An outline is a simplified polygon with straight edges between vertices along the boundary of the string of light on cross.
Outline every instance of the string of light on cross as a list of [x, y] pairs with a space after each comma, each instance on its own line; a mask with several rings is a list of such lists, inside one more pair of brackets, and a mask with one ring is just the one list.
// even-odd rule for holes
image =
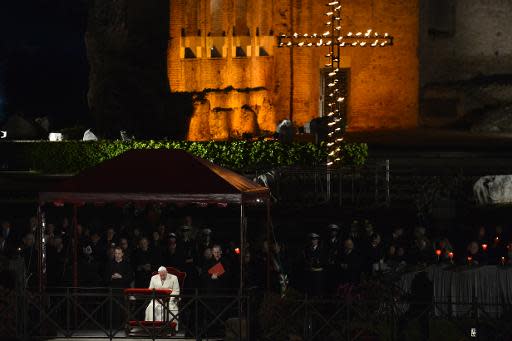
[[295, 33], [291, 35], [282, 34], [278, 36], [278, 47], [329, 47], [329, 52], [325, 55], [330, 61], [324, 66], [331, 69], [328, 75], [327, 87], [328, 89], [327, 93], [328, 119], [327, 166], [331, 166], [340, 161], [340, 152], [346, 125], [343, 107], [345, 99], [343, 95], [343, 83], [341, 77], [341, 64], [340, 51], [342, 47], [380, 47], [391, 46], [393, 43], [393, 37], [387, 33], [381, 34], [370, 29], [365, 32], [349, 33], [343, 36], [341, 32], [342, 10], [342, 6], [340, 1], [332, 1], [327, 4], [328, 9], [326, 13], [327, 19], [326, 23], [327, 29], [324, 33], [303, 34]]

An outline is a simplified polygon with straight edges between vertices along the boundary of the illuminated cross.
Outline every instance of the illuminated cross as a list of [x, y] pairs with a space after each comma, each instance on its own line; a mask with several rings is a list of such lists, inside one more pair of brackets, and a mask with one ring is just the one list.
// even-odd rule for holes
[[278, 47], [318, 47], [329, 46], [329, 52], [326, 56], [330, 62], [324, 65], [332, 70], [328, 74], [328, 83], [327, 81], [328, 92], [327, 103], [329, 110], [327, 115], [329, 119], [328, 124], [329, 129], [327, 145], [328, 149], [327, 166], [331, 166], [340, 160], [340, 151], [346, 124], [343, 109], [343, 104], [344, 100], [340, 67], [341, 63], [340, 59], [340, 51], [342, 47], [383, 47], [393, 45], [393, 37], [386, 33], [382, 35], [369, 29], [365, 33], [361, 32], [355, 33], [350, 32], [344, 36], [341, 32], [341, 0], [339, 1], [332, 1], [327, 4], [328, 10], [325, 14], [328, 18], [326, 22], [327, 30], [321, 34], [301, 34], [295, 33], [292, 35], [283, 34], [278, 36]]

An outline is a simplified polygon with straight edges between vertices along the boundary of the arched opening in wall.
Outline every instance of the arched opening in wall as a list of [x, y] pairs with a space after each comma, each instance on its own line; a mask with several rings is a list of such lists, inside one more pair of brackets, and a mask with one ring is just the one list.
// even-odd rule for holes
[[200, 35], [200, 30], [199, 21], [200, 1], [194, 0], [186, 0], [185, 15], [185, 34], [188, 36], [193, 36]]
[[233, 35], [240, 36], [250, 36], [250, 31], [247, 23], [248, 7], [247, 0], [235, 0], [235, 25], [233, 29]]
[[224, 29], [224, 17], [223, 4], [223, 0], [210, 0], [210, 34], [208, 35], [215, 36], [220, 36], [224, 35], [225, 30]]

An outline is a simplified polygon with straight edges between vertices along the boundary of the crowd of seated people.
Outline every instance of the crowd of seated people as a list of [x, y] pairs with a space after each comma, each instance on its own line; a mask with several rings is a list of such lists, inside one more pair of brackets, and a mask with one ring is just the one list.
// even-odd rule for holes
[[[223, 288], [238, 287], [236, 273], [231, 269], [239, 262], [233, 250], [215, 244], [212, 229], [195, 227], [190, 216], [185, 216], [182, 224], [173, 229], [163, 224], [157, 224], [153, 229], [140, 226], [118, 227], [114, 226], [92, 229], [77, 223], [76, 230], [78, 238], [77, 258], [78, 274], [78, 285], [84, 287], [99, 287], [103, 286], [148, 288], [151, 277], [160, 266], [174, 267], [187, 273], [187, 288], [206, 288], [210, 285], [207, 271], [212, 262], [222, 260], [226, 271], [218, 281]], [[45, 234], [47, 267], [46, 277], [47, 287], [64, 287], [73, 285], [73, 268], [72, 231], [68, 220], [64, 219], [58, 224], [48, 221]], [[36, 238], [37, 223], [27, 226], [14, 226], [8, 219], [1, 222], [0, 245], [0, 259], [5, 260], [16, 258], [24, 260], [28, 287], [37, 285], [37, 268], [38, 256]], [[112, 278], [113, 273], [122, 275], [122, 278]]]
[[320, 296], [328, 294], [335, 294], [340, 287], [348, 283], [358, 283], [363, 275], [369, 276], [396, 273], [414, 268], [421, 268], [435, 264], [452, 266], [512, 265], [512, 241], [501, 224], [490, 230], [481, 226], [473, 230], [455, 235], [454, 240], [458, 247], [454, 247], [448, 238], [442, 234], [430, 235], [424, 227], [418, 226], [409, 230], [396, 226], [387, 233], [378, 230], [367, 220], [360, 222], [355, 220], [346, 229], [334, 224], [328, 225], [323, 237], [316, 233], [310, 233], [302, 257], [302, 264], [298, 268], [297, 274], [302, 272], [305, 276], [296, 276], [298, 284], [302, 283], [304, 292], [314, 296]]
[[[247, 245], [244, 251], [244, 287], [262, 289], [268, 286], [278, 292], [288, 285], [313, 296], [336, 295], [340, 286], [349, 283], [357, 283], [363, 274], [370, 275], [402, 271], [410, 266], [435, 264], [439, 263], [459, 265], [501, 265], [512, 264], [512, 252], [510, 236], [502, 225], [491, 228], [480, 227], [457, 234], [430, 233], [426, 228], [419, 226], [409, 229], [398, 226], [387, 229], [378, 229], [368, 220], [355, 220], [348, 224], [331, 224], [310, 233], [305, 239], [305, 245], [295, 245], [265, 240]], [[78, 285], [85, 287], [109, 286], [119, 288], [147, 288], [152, 276], [160, 266], [175, 267], [187, 274], [185, 289], [201, 288], [207, 290], [238, 289], [240, 258], [236, 242], [216, 240], [214, 230], [208, 227], [198, 228], [189, 215], [174, 227], [158, 222], [151, 229], [142, 225], [122, 226], [111, 225], [93, 229], [79, 224], [75, 228], [78, 236]], [[59, 222], [48, 222], [46, 227], [47, 261], [47, 286], [52, 287], [73, 286], [73, 253], [71, 249], [71, 229], [69, 220], [64, 219]], [[0, 261], [17, 257], [24, 261], [29, 286], [36, 285], [37, 269], [37, 254], [35, 238], [37, 220], [31, 217], [25, 227], [16, 226], [6, 219], [1, 222], [0, 241]], [[208, 271], [220, 262], [226, 271], [218, 277]], [[3, 276], [1, 286], [8, 286], [7, 277]]]

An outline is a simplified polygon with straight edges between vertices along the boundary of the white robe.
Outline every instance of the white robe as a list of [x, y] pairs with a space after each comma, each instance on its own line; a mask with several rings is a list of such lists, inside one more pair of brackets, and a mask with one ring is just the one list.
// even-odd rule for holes
[[[160, 300], [156, 299], [151, 301], [148, 305], [145, 312], [145, 321], [174, 321], [177, 325], [178, 321], [177, 318], [172, 316], [165, 308]], [[180, 293], [179, 283], [177, 277], [171, 274], [167, 274], [166, 280], [162, 283], [161, 279], [159, 274], [152, 276], [149, 287], [149, 289], [171, 289], [172, 291], [171, 295], [179, 295]], [[176, 297], [171, 297], [168, 304], [168, 309], [176, 316], [178, 316], [178, 308], [177, 304], [178, 298]]]

